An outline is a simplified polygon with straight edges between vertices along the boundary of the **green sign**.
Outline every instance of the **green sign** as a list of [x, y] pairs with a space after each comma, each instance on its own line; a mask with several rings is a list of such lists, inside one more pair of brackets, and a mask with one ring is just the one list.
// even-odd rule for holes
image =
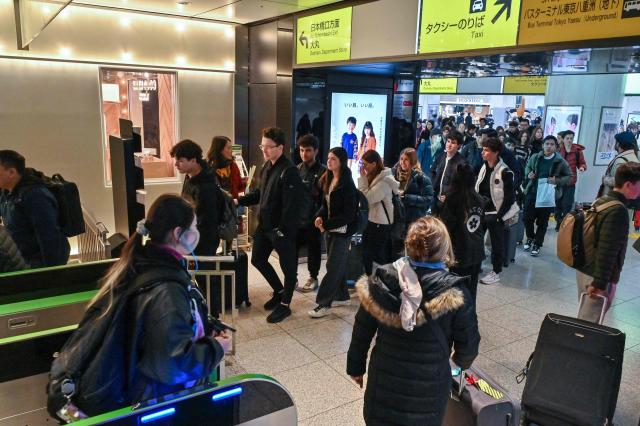
[[300, 18], [297, 20], [296, 31], [296, 64], [302, 64], [346, 60], [350, 60], [352, 17], [352, 7], [345, 8]]
[[520, 0], [448, 0], [444, 6], [442, 0], [423, 0], [422, 4], [419, 46], [419, 54], [481, 49], [516, 45], [520, 10]]
[[419, 93], [422, 94], [453, 94], [457, 93], [457, 86], [458, 78], [433, 78], [431, 79], [421, 79]]

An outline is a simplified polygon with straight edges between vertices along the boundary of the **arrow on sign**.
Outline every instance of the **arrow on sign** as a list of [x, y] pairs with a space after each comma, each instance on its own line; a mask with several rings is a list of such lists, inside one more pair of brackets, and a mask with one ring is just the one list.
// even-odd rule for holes
[[308, 38], [304, 35], [304, 31], [303, 30], [300, 36], [299, 40], [302, 46], [308, 48]]
[[497, 6], [500, 5], [502, 6], [492, 20], [492, 24], [496, 24], [495, 23], [506, 10], [506, 19], [507, 21], [510, 17], [511, 11], [512, 0], [496, 0], [495, 4], [493, 5]]

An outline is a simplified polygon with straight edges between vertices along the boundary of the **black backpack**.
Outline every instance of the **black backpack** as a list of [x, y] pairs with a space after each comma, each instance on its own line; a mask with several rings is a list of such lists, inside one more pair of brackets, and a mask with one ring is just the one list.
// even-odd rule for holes
[[189, 276], [184, 272], [168, 268], [157, 268], [137, 276], [127, 291], [114, 295], [111, 308], [106, 315], [101, 315], [109, 301], [107, 296], [87, 310], [77, 329], [54, 358], [51, 369], [47, 389], [47, 410], [54, 419], [62, 420], [57, 413], [69, 402], [76, 406], [84, 413], [91, 416], [118, 409], [133, 404], [127, 391], [127, 371], [126, 364], [128, 356], [124, 343], [131, 326], [128, 322], [126, 314], [129, 302], [137, 295], [149, 290], [156, 284], [165, 281], [176, 281], [188, 285], [190, 281]]
[[50, 177], [39, 171], [29, 168], [28, 171], [42, 183], [54, 196], [58, 204], [58, 209], [59, 213], [58, 222], [65, 237], [72, 237], [85, 233], [85, 225], [80, 197], [78, 188], [75, 183], [67, 181], [59, 174], [55, 174]]
[[221, 239], [225, 241], [229, 241], [234, 239], [238, 236], [237, 215], [237, 209], [231, 194], [226, 191], [219, 186], [218, 187], [220, 196], [222, 197], [223, 203], [222, 201], [223, 207], [218, 228], [218, 234]]
[[356, 190], [358, 195], [357, 200], [358, 204], [357, 208], [357, 212], [355, 220], [355, 234], [362, 234], [367, 226], [368, 220], [369, 210], [368, 201], [366, 197], [360, 190]]
[[391, 238], [395, 240], [404, 240], [406, 232], [406, 228], [405, 224], [406, 220], [406, 215], [405, 208], [398, 194], [394, 192], [392, 196], [392, 202], [394, 210], [393, 215], [393, 223], [391, 223], [384, 201], [381, 201], [387, 219], [392, 226], [391, 229]]

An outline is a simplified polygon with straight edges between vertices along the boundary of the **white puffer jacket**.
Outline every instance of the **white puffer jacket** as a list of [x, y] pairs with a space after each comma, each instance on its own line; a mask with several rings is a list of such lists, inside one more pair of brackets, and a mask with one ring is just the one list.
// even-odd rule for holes
[[[394, 179], [391, 168], [384, 168], [378, 176], [376, 176], [370, 186], [365, 175], [358, 178], [358, 188], [365, 196], [369, 204], [369, 210], [368, 221], [378, 224], [386, 224], [393, 223], [393, 218], [394, 214], [392, 198], [392, 193], [398, 193], [399, 187], [399, 182]], [[381, 204], [384, 203], [389, 219], [389, 221]]]

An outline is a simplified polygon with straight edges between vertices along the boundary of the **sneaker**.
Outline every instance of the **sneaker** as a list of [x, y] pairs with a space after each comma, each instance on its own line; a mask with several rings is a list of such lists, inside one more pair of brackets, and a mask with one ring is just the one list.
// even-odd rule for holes
[[347, 306], [351, 305], [351, 300], [349, 299], [345, 299], [347, 300], [335, 300], [332, 302], [332, 306]]
[[330, 314], [330, 309], [331, 308], [319, 305], [313, 309], [309, 311], [308, 310], [308, 315], [312, 318], [321, 318], [326, 316]]
[[533, 244], [533, 239], [527, 239], [526, 243], [524, 244], [523, 249], [525, 251], [529, 251], [531, 248]]
[[264, 309], [267, 310], [272, 310], [276, 308], [280, 303], [282, 299], [282, 293], [272, 293], [272, 297], [264, 304]]
[[291, 310], [288, 305], [284, 305], [280, 303], [266, 319], [268, 323], [276, 323], [280, 322], [292, 314]]
[[539, 255], [540, 251], [540, 246], [534, 244], [531, 250], [531, 256], [536, 257]]
[[302, 287], [297, 287], [296, 290], [302, 293], [306, 293], [314, 291], [318, 286], [318, 280], [314, 278], [310, 277]]
[[480, 279], [480, 283], [487, 285], [499, 283], [500, 279], [499, 274], [495, 273], [494, 271], [490, 271], [487, 275]]

